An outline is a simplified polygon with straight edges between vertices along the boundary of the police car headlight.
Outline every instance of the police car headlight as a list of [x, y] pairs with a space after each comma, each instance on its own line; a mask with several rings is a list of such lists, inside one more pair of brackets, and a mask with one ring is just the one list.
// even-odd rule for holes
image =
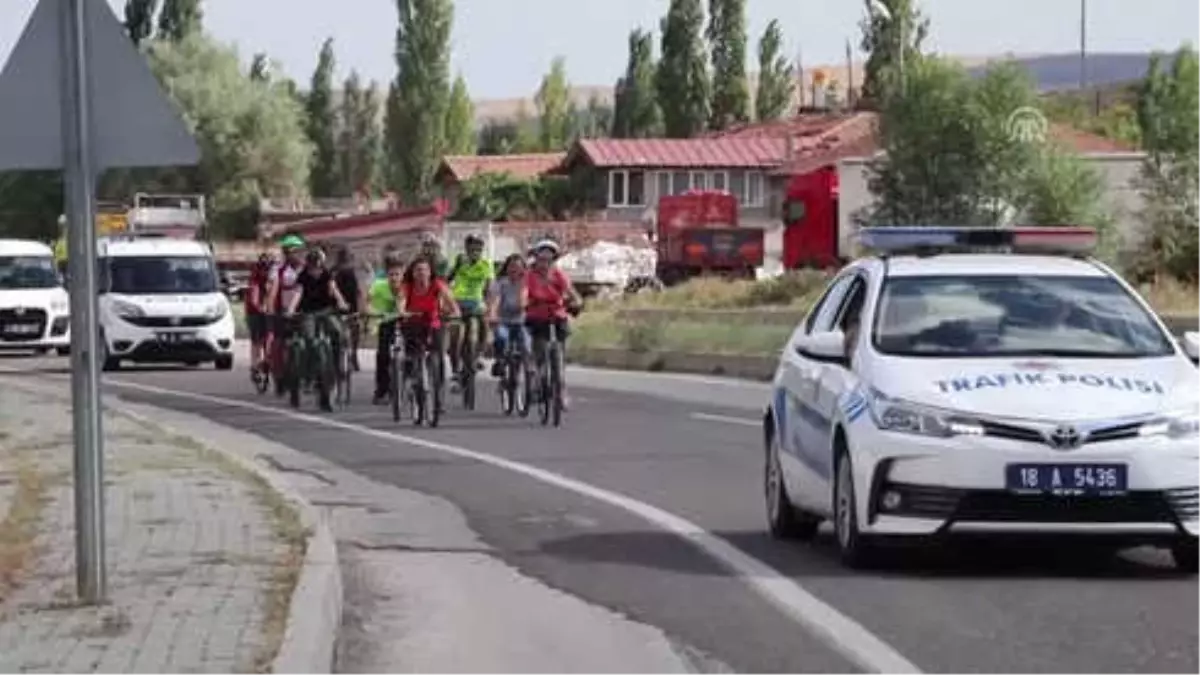
[[1187, 410], [1179, 411], [1156, 418], [1145, 423], [1139, 428], [1139, 435], [1143, 437], [1164, 436], [1174, 439], [1194, 438], [1200, 434], [1200, 409], [1194, 408]]
[[226, 303], [222, 302], [216, 302], [207, 309], [205, 313], [206, 318], [215, 321], [222, 319], [228, 311], [228, 307]]
[[899, 399], [889, 397], [877, 390], [872, 390], [868, 398], [868, 408], [875, 423], [879, 428], [891, 431], [938, 437], [949, 437], [963, 435], [983, 435], [983, 427], [977, 422], [952, 412], [918, 405]]
[[145, 311], [136, 305], [128, 302], [118, 300], [114, 300], [111, 306], [113, 312], [123, 318], [140, 318], [146, 315]]

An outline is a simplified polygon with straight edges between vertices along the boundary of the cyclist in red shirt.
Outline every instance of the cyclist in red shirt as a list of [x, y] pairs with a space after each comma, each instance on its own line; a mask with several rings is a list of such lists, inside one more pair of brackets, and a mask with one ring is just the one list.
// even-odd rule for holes
[[[533, 264], [526, 275], [528, 302], [526, 313], [526, 323], [532, 338], [535, 354], [539, 353], [541, 344], [549, 338], [551, 326], [557, 327], [557, 336], [565, 356], [569, 330], [568, 319], [570, 312], [582, 306], [582, 300], [567, 275], [557, 267], [556, 262], [560, 254], [560, 247], [555, 241], [547, 239], [540, 241], [532, 247], [534, 254]], [[564, 409], [568, 404], [565, 376], [562, 383]]]
[[272, 265], [272, 260], [270, 254], [264, 253], [258, 259], [251, 271], [245, 298], [245, 316], [251, 342], [251, 370], [266, 371], [266, 355], [270, 353], [269, 346], [270, 331], [268, 323], [271, 319], [266, 307], [268, 282]]
[[441, 317], [445, 314], [454, 317], [460, 316], [459, 308], [448, 286], [433, 274], [434, 261], [426, 255], [412, 261], [397, 287], [396, 277], [389, 273], [397, 303], [397, 312], [404, 318], [401, 327], [407, 353], [413, 353], [423, 344], [430, 344], [439, 356], [438, 362], [440, 366], [439, 380], [445, 383], [445, 353], [444, 334]]

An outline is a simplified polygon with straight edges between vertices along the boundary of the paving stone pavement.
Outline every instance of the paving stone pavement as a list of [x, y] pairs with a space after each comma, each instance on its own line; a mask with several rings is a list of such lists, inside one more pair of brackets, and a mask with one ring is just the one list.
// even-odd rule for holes
[[[267, 487], [224, 457], [196, 443], [120, 415], [105, 414], [109, 604], [98, 608], [78, 606], [75, 599], [73, 500], [71, 477], [71, 419], [68, 399], [0, 386], [0, 549], [0, 622], [0, 672], [252, 672], [270, 665], [286, 620], [292, 585], [303, 559], [303, 534], [293, 511]], [[22, 538], [13, 534], [22, 517], [36, 528], [26, 566], [6, 593], [4, 564], [12, 565]]]

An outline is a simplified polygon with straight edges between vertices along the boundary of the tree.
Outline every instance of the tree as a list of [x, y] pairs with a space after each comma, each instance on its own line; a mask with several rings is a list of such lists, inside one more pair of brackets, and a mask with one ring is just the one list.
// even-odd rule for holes
[[543, 78], [535, 98], [538, 113], [539, 127], [539, 146], [542, 151], [556, 151], [564, 149], [570, 141], [573, 118], [571, 107], [570, 88], [565, 69], [565, 59], [556, 56], [552, 62], [550, 70]]
[[310, 178], [310, 192], [315, 197], [336, 197], [342, 182], [338, 176], [337, 121], [333, 98], [333, 77], [336, 64], [332, 38], [326, 38], [320, 51], [317, 65], [312, 75], [310, 88], [306, 98], [307, 134], [315, 150], [314, 161]]
[[1140, 215], [1147, 232], [1134, 268], [1140, 276], [1157, 276], [1163, 273], [1195, 283], [1200, 264], [1198, 186], [1200, 179], [1200, 126], [1196, 113], [1200, 106], [1200, 61], [1194, 48], [1187, 44], [1179, 49], [1169, 70], [1164, 69], [1161, 57], [1156, 55], [1138, 92], [1137, 115], [1144, 147], [1148, 155], [1140, 180], [1145, 209]]
[[165, 0], [163, 7], [158, 19], [158, 38], [177, 42], [183, 40], [187, 35], [202, 31], [203, 15], [200, 0]]
[[747, 123], [750, 118], [750, 101], [746, 67], [746, 42], [747, 38], [745, 0], [710, 0], [709, 22], [706, 36], [710, 44], [713, 72], [711, 106], [709, 125], [711, 129], [721, 130], [740, 123]]
[[377, 86], [373, 83], [367, 88], [363, 87], [358, 73], [353, 70], [344, 83], [339, 123], [340, 132], [338, 137], [339, 175], [341, 182], [339, 193], [351, 195], [361, 191], [370, 193], [376, 181], [381, 139], [381, 134], [378, 123], [379, 104]]
[[466, 81], [463, 75], [459, 74], [456, 78], [452, 87], [445, 120], [446, 136], [446, 154], [461, 155], [469, 155], [476, 153], [477, 143], [475, 127], [475, 113], [474, 106], [469, 94]]
[[519, 134], [518, 124], [512, 120], [488, 120], [482, 126], [479, 133], [479, 139], [477, 151], [479, 155], [499, 155], [512, 154], [515, 150]]
[[182, 173], [184, 180], [175, 180], [176, 188], [210, 194], [210, 211], [215, 231], [226, 236], [255, 237], [259, 198], [295, 199], [304, 195], [313, 149], [304, 132], [304, 111], [282, 83], [256, 82], [247, 77], [235, 51], [200, 34], [193, 34], [178, 42], [157, 42], [149, 52], [149, 64], [195, 134], [202, 153], [199, 167]]
[[63, 211], [64, 197], [62, 173], [58, 171], [44, 171], [40, 172], [23, 171], [19, 172], [0, 172], [0, 237], [37, 239], [48, 243], [58, 238], [59, 231], [58, 218]]
[[396, 55], [398, 74], [395, 83], [396, 103], [390, 110], [396, 116], [389, 128], [389, 153], [394, 161], [393, 186], [407, 199], [422, 201], [430, 197], [433, 176], [445, 148], [445, 123], [450, 91], [449, 71], [450, 41], [453, 19], [453, 6], [451, 0], [397, 0], [399, 22], [396, 37]]
[[586, 107], [581, 110], [576, 110], [573, 116], [571, 137], [575, 139], [582, 138], [603, 138], [608, 136], [613, 124], [613, 107], [602, 102], [597, 95], [592, 95], [588, 100]]
[[[861, 21], [862, 37], [861, 48], [869, 54], [865, 67], [860, 99], [863, 105], [879, 105], [888, 85], [888, 79], [895, 76], [900, 54], [902, 49], [906, 69], [912, 67], [921, 54], [921, 46], [928, 35], [929, 21], [918, 9], [916, 0], [864, 0], [868, 16]], [[890, 18], [874, 8], [878, 4], [885, 7]]]
[[760, 40], [758, 49], [759, 67], [757, 90], [755, 98], [755, 110], [756, 118], [761, 121], [777, 120], [786, 113], [791, 103], [796, 84], [793, 65], [784, 54], [783, 35], [781, 26], [778, 20], [772, 20], [766, 28]]
[[139, 46], [146, 40], [153, 36], [154, 28], [154, 17], [158, 7], [158, 0], [126, 0], [124, 11], [124, 25], [128, 35], [135, 45]]
[[656, 69], [652, 34], [635, 28], [630, 34], [628, 40], [629, 53], [625, 74], [619, 79], [615, 88], [614, 107], [612, 121], [612, 136], [619, 138], [646, 138], [660, 135], [662, 130], [662, 116], [658, 101], [655, 81]]
[[702, 36], [704, 13], [700, 0], [671, 0], [667, 16], [662, 19], [661, 59], [656, 76], [656, 87], [666, 135], [673, 138], [690, 138], [706, 128], [709, 117], [709, 78]]
[[260, 52], [254, 55], [249, 71], [249, 77], [253, 80], [260, 82], [269, 82], [271, 73], [271, 66], [267, 54]]

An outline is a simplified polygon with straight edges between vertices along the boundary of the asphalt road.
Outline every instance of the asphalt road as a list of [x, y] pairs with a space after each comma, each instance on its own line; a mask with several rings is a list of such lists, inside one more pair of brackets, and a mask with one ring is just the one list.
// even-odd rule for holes
[[[652, 625], [703, 655], [742, 672], [829, 672], [862, 670], [846, 650], [887, 658], [863, 636], [874, 638], [922, 670], [936, 672], [1198, 672], [1198, 591], [1196, 579], [1175, 574], [1165, 554], [1145, 549], [1110, 556], [1063, 546], [960, 548], [907, 557], [883, 572], [852, 573], [839, 566], [829, 535], [814, 544], [779, 543], [766, 536], [760, 485], [762, 452], [756, 419], [763, 401], [762, 384], [726, 384], [703, 378], [572, 371], [574, 406], [560, 430], [500, 415], [490, 381], [481, 380], [480, 410], [467, 414], [452, 401], [442, 428], [431, 430], [393, 424], [387, 412], [363, 402], [331, 416], [337, 426], [294, 415], [272, 396], [254, 395], [244, 372], [161, 370], [125, 372], [109, 377], [108, 390], [133, 400], [199, 414], [317, 455], [378, 481], [444, 497], [462, 508], [471, 526], [509, 563], [546, 584]], [[733, 573], [700, 547], [707, 542], [729, 543], [764, 567]], [[61, 359], [2, 359], [0, 368], [47, 373], [65, 371]], [[703, 532], [669, 531], [662, 519], [680, 517]], [[645, 509], [659, 509], [659, 524], [647, 521]], [[793, 588], [816, 599], [788, 596]]]

